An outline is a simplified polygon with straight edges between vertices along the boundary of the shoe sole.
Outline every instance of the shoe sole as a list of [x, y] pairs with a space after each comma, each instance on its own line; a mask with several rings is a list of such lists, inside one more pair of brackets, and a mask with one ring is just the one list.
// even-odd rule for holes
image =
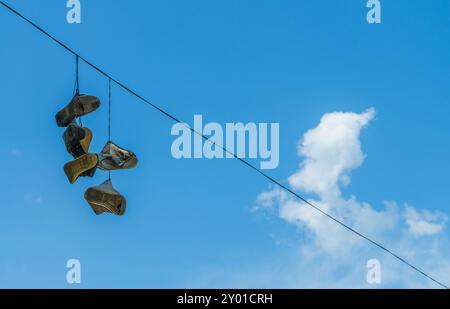
[[98, 98], [93, 96], [81, 96], [73, 98], [70, 103], [56, 114], [56, 121], [59, 127], [66, 127], [76, 118], [90, 113], [96, 110], [100, 106], [100, 102]]
[[93, 154], [89, 154], [82, 156], [68, 163], [64, 166], [64, 169], [65, 173], [71, 184], [75, 183], [79, 176], [85, 172], [92, 169], [93, 168], [97, 166], [98, 160], [97, 155]]
[[[126, 200], [122, 196], [114, 194], [107, 193], [94, 188], [89, 188], [85, 193], [85, 198], [92, 208], [97, 215], [107, 212], [115, 214], [119, 216], [123, 216], [125, 212], [126, 208]], [[114, 205], [109, 205], [108, 201], [113, 201]], [[119, 208], [119, 205], [121, 205], [118, 211], [115, 209]]]

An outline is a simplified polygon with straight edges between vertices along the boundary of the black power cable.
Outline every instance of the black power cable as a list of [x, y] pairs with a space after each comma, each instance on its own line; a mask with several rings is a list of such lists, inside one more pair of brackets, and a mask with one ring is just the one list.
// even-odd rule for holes
[[[291, 194], [341, 226], [386, 252], [398, 260], [442, 287], [449, 290], [448, 286], [429, 275], [425, 272], [410, 263], [400, 256], [384, 246], [361, 233], [324, 211], [281, 183], [259, 169], [247, 161], [239, 157], [224, 147], [212, 141], [205, 135], [195, 130], [191, 126], [185, 125], [189, 130], [201, 137], [206, 141], [209, 142], [218, 147], [261, 175], [287, 192]], [[43, 29], [17, 11], [6, 4], [2, 1], [0, 2], [3, 6], [30, 24], [35, 28], [54, 41], [69, 52], [85, 62], [87, 64], [104, 76], [109, 79], [109, 88], [112, 81], [123, 89], [149, 105], [167, 117], [178, 123], [184, 123], [170, 113], [146, 99], [122, 83], [112, 77], [93, 63], [82, 57], [77, 53]], [[109, 135], [110, 133], [110, 121], [109, 123]]]

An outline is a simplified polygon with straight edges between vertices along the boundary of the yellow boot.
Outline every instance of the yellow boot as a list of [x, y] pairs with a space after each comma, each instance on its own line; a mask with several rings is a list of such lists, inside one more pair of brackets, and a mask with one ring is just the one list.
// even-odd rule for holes
[[86, 154], [68, 163], [64, 166], [64, 170], [66, 175], [68, 178], [71, 184], [75, 183], [79, 176], [85, 172], [95, 168], [98, 162], [98, 158], [96, 154]]

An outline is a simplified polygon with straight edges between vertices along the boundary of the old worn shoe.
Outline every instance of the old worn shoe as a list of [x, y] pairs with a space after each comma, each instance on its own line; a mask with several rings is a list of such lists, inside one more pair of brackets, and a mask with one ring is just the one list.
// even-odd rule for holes
[[95, 214], [99, 215], [105, 213], [110, 213], [115, 214], [120, 216], [124, 215], [126, 208], [126, 201], [124, 197], [113, 187], [111, 180], [107, 180], [107, 181], [100, 185], [96, 187], [90, 188], [85, 192], [85, 198], [95, 213]]
[[76, 118], [90, 113], [94, 111], [99, 108], [100, 104], [100, 100], [95, 96], [83, 95], [76, 95], [69, 104], [57, 113], [55, 117], [57, 122], [58, 126], [63, 127], [67, 126]]
[[136, 156], [133, 152], [121, 148], [112, 142], [110, 140], [105, 146], [100, 154], [98, 154], [98, 158], [99, 158], [97, 167], [102, 170], [109, 171], [114, 170], [125, 169], [129, 169], [134, 168], [137, 164], [138, 160]]
[[67, 151], [75, 158], [77, 158], [89, 152], [89, 147], [93, 137], [91, 130], [85, 127], [80, 126], [74, 122], [72, 122], [65, 131], [63, 135], [63, 139], [66, 146]]
[[64, 166], [64, 170], [67, 177], [71, 184], [75, 183], [75, 182], [82, 174], [95, 168], [98, 163], [98, 158], [96, 154], [86, 154], [68, 163]]

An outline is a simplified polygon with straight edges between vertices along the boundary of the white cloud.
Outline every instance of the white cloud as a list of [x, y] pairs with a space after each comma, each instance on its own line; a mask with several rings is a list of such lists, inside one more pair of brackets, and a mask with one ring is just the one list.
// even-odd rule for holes
[[[374, 117], [376, 111], [372, 108], [360, 114], [337, 112], [324, 115], [317, 127], [306, 132], [299, 145], [298, 154], [304, 158], [298, 171], [289, 177], [289, 183], [294, 190], [300, 190], [317, 195], [319, 199], [309, 201], [322, 210], [347, 223], [368, 233], [373, 234], [392, 228], [396, 225], [399, 216], [391, 209], [377, 211], [366, 203], [360, 203], [354, 196], [347, 199], [341, 197], [340, 185], [348, 185], [350, 181], [350, 172], [362, 164], [365, 156], [361, 149], [359, 137], [362, 129], [366, 127]], [[361, 239], [352, 234], [347, 230], [308, 205], [292, 197], [280, 193], [278, 188], [259, 195], [258, 200], [261, 205], [265, 207], [277, 204], [279, 208], [279, 214], [281, 218], [302, 228], [306, 228], [319, 246], [330, 253], [338, 253], [345, 252], [349, 247], [360, 243]]]
[[[298, 155], [303, 158], [297, 171], [287, 179], [292, 189], [301, 193], [315, 195], [308, 200], [318, 207], [352, 228], [390, 248], [413, 261], [419, 257], [440, 256], [438, 245], [427, 242], [416, 242], [418, 236], [431, 236], [443, 231], [447, 217], [441, 214], [428, 211], [417, 212], [412, 206], [406, 205], [404, 213], [394, 201], [385, 201], [383, 205], [377, 209], [353, 196], [343, 198], [341, 188], [351, 183], [351, 172], [363, 164], [365, 157], [360, 140], [361, 131], [368, 126], [375, 116], [375, 110], [371, 108], [360, 114], [339, 112], [330, 113], [323, 116], [318, 126], [305, 133], [298, 146]], [[330, 258], [337, 263], [326, 268], [328, 273], [320, 275], [330, 278], [329, 285], [333, 285], [330, 279], [334, 277], [351, 286], [350, 279], [355, 278], [352, 264], [367, 250], [374, 250], [392, 265], [393, 259], [373, 246], [368, 246], [364, 240], [308, 205], [277, 188], [259, 194], [257, 201], [261, 209], [269, 208], [276, 211], [280, 218], [298, 227], [305, 237], [302, 243], [301, 257], [304, 259], [313, 254], [315, 260], [326, 260]], [[412, 280], [416, 274], [406, 274], [403, 281], [398, 277], [399, 273], [395, 267], [405, 269], [400, 266], [392, 267], [386, 276], [391, 284], [402, 281], [404, 286], [426, 285], [422, 280]], [[433, 270], [442, 267], [442, 260], [434, 261]], [[346, 268], [349, 275], [332, 276]], [[367, 255], [368, 259], [375, 257]], [[356, 284], [357, 287], [365, 284]], [[360, 271], [355, 272], [360, 276]]]
[[340, 195], [339, 184], [347, 185], [350, 183], [349, 172], [358, 167], [363, 163], [365, 157], [361, 149], [359, 138], [361, 130], [368, 125], [374, 117], [376, 111], [372, 108], [361, 114], [337, 112], [324, 115], [317, 127], [305, 133], [303, 139], [299, 144], [298, 151], [299, 155], [305, 158], [300, 167], [299, 171], [289, 177], [289, 182], [292, 188], [319, 195], [321, 199], [334, 198]]
[[275, 203], [278, 202], [278, 203], [285, 199], [286, 197], [286, 193], [282, 190], [280, 188], [276, 188], [272, 190], [260, 193], [257, 198], [257, 206], [255, 209], [256, 211], [259, 207], [266, 208], [273, 208]]

